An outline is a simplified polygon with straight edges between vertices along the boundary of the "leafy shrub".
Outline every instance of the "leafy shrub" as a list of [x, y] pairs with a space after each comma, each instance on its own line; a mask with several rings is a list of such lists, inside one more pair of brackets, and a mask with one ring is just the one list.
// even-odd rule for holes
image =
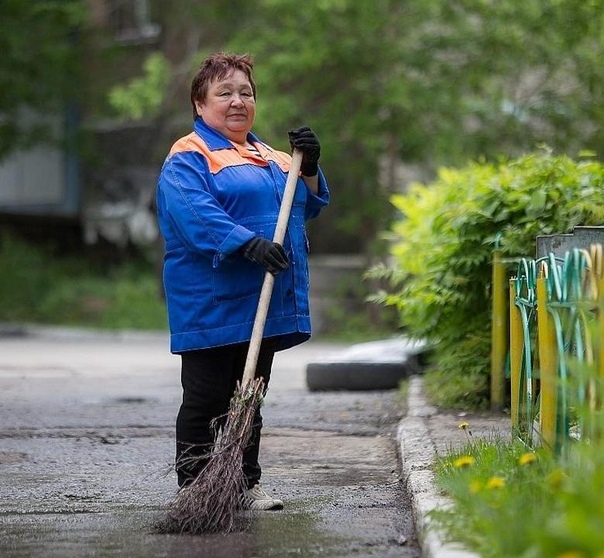
[[370, 276], [388, 279], [390, 292], [377, 293], [372, 300], [397, 308], [401, 326], [411, 335], [434, 343], [433, 370], [427, 377], [426, 387], [435, 402], [442, 405], [481, 408], [488, 402], [488, 382], [490, 362], [491, 264], [494, 248], [499, 247], [506, 262], [521, 257], [534, 257], [536, 235], [566, 233], [578, 225], [598, 225], [604, 222], [604, 166], [585, 154], [576, 161], [566, 156], [557, 156], [545, 149], [513, 160], [502, 160], [495, 163], [472, 163], [461, 169], [442, 168], [433, 184], [412, 184], [408, 193], [393, 196], [392, 202], [402, 215], [392, 228], [394, 240], [391, 248], [392, 266], [375, 268], [370, 272]]

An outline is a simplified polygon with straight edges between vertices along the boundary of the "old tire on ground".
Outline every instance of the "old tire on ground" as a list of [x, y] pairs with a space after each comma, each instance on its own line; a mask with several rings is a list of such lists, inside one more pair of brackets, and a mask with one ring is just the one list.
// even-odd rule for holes
[[410, 366], [411, 362], [392, 362], [388, 363], [372, 362], [316, 362], [318, 363], [308, 363], [306, 373], [307, 386], [310, 391], [341, 390], [385, 390], [398, 388], [399, 382], [410, 375], [410, 369], [416, 370], [418, 366]]

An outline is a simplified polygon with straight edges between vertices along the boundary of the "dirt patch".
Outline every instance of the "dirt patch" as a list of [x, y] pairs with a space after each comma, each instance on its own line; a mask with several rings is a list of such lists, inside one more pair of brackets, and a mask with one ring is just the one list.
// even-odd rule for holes
[[27, 453], [17, 452], [0, 452], [0, 465], [5, 464], [13, 464], [23, 462], [27, 457]]

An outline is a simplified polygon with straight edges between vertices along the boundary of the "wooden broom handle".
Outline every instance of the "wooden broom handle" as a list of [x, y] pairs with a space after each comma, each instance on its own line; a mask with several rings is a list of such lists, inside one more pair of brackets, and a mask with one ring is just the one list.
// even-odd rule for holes
[[[253, 327], [242, 379], [242, 386], [245, 386], [254, 379], [261, 344], [275, 280], [275, 276], [267, 271], [265, 274]], [[302, 151], [294, 149], [292, 159], [280, 208], [273, 238], [273, 242], [283, 245], [300, 170], [302, 159]]]

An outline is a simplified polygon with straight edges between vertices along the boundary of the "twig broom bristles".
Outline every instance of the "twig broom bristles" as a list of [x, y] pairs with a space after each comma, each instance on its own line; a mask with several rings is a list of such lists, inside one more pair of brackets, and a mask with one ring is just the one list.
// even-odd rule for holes
[[[252, 332], [242, 380], [231, 400], [225, 424], [206, 465], [193, 482], [178, 492], [168, 509], [167, 517], [156, 526], [159, 531], [165, 533], [189, 533], [193, 534], [230, 532], [241, 526], [239, 519], [244, 506], [243, 495], [247, 487], [242, 468], [244, 451], [250, 439], [254, 416], [262, 400], [263, 392], [263, 380], [255, 377], [256, 366], [273, 289], [275, 277], [267, 271], [264, 279]], [[299, 150], [294, 150], [276, 226], [273, 241], [283, 245], [303, 155]]]

